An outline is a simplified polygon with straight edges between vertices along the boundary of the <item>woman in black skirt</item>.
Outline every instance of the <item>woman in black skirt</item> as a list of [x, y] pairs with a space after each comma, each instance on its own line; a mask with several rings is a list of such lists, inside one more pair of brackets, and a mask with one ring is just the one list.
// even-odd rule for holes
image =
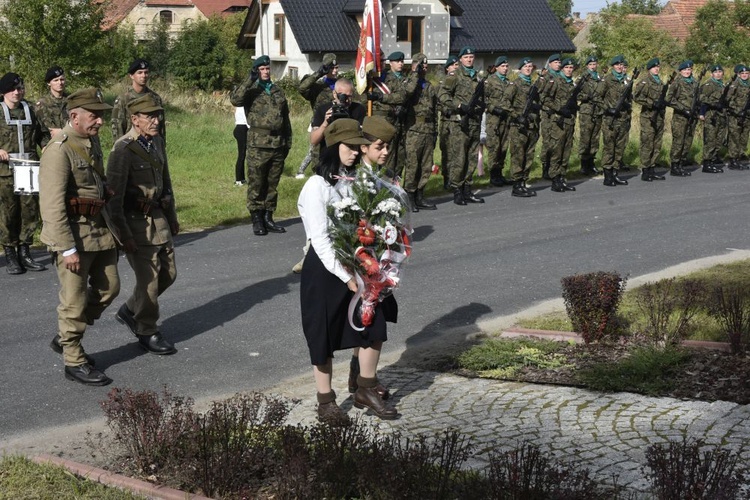
[[385, 402], [376, 391], [378, 383], [376, 371], [382, 345], [387, 338], [386, 321], [396, 322], [397, 304], [391, 295], [376, 307], [376, 314], [372, 324], [360, 332], [350, 326], [347, 315], [348, 306], [357, 288], [354, 276], [336, 257], [330, 236], [327, 209], [329, 205], [351, 194], [351, 178], [358, 163], [361, 145], [370, 144], [364, 137], [356, 120], [341, 118], [328, 125], [325, 131], [326, 148], [322, 153], [316, 174], [307, 181], [299, 196], [298, 207], [311, 247], [305, 259], [301, 275], [301, 306], [303, 330], [308, 344], [317, 393], [319, 420], [335, 424], [348, 423], [348, 418], [335, 402], [336, 395], [331, 386], [333, 352], [358, 346], [360, 370], [353, 404], [359, 408], [367, 408], [383, 420], [397, 418], [397, 411]]

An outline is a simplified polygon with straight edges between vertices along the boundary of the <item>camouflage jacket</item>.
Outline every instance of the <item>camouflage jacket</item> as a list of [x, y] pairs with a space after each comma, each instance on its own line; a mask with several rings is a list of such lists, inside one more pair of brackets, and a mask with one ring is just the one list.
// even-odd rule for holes
[[248, 135], [248, 146], [252, 147], [276, 149], [280, 148], [290, 150], [292, 143], [292, 131], [287, 100], [281, 87], [271, 83], [267, 91], [259, 80], [254, 82], [249, 77], [230, 94], [230, 101], [232, 105], [245, 108], [249, 130]]
[[748, 114], [748, 108], [750, 104], [750, 80], [744, 81], [737, 77], [731, 84], [726, 97], [726, 103], [728, 107], [728, 112], [736, 117], [742, 116], [743, 110], [745, 115]]
[[403, 75], [399, 78], [392, 72], [387, 72], [383, 81], [391, 93], [383, 94], [375, 86], [373, 92], [382, 94], [382, 101], [373, 101], [373, 115], [378, 115], [383, 116], [392, 124], [396, 126], [401, 126], [406, 117], [408, 103], [416, 90], [418, 81], [418, 77], [414, 71], [408, 75]]
[[[22, 124], [23, 142], [23, 146], [24, 152], [29, 154], [29, 159], [34, 160], [39, 159], [37, 146], [41, 146], [41, 132], [38, 121], [31, 106], [26, 101], [22, 101], [16, 108], [12, 109], [7, 108], [8, 116], [5, 115], [5, 105], [0, 110], [0, 148], [11, 154], [20, 152], [18, 136], [18, 126], [15, 124], [7, 124], [7, 118], [12, 121], [21, 120], [28, 123]], [[8, 177], [12, 175], [8, 161], [0, 161], [0, 177]], [[29, 116], [26, 116], [25, 109], [28, 109]]]
[[[485, 84], [485, 98], [487, 117], [486, 127], [488, 131], [493, 130], [497, 130], [498, 126], [508, 121], [507, 111], [504, 110], [501, 104], [505, 94], [511, 90], [510, 83], [507, 78], [503, 78], [497, 73], [488, 77]], [[500, 111], [504, 116], [496, 115]]]
[[34, 106], [34, 111], [39, 122], [42, 136], [41, 144], [43, 148], [51, 140], [51, 129], [62, 129], [68, 121], [67, 100], [68, 94], [65, 94], [61, 97], [55, 97], [50, 93], [38, 100]]
[[[122, 240], [134, 239], [137, 245], [155, 245], [172, 244], [170, 225], [177, 221], [171, 179], [168, 167], [165, 144], [159, 135], [153, 138], [148, 151], [138, 142], [138, 135], [132, 127], [127, 134], [116, 141], [108, 158], [107, 173], [108, 186], [115, 192], [108, 204], [113, 223], [117, 228]], [[149, 213], [144, 213], [143, 206], [151, 207]]]
[[725, 112], [724, 112], [722, 100], [724, 88], [723, 82], [711, 78], [701, 85], [699, 95], [701, 105], [700, 114], [707, 117], [716, 116], [724, 116]]
[[662, 90], [665, 84], [661, 80], [657, 81], [649, 72], [635, 84], [633, 94], [633, 100], [642, 106], [641, 111], [641, 116], [645, 116], [650, 118], [655, 115], [664, 114], [664, 109], [657, 110], [653, 107], [660, 99]]
[[[150, 94], [158, 105], [163, 107], [163, 102], [160, 96], [150, 88], [146, 88], [144, 92], [138, 93], [130, 86], [126, 92], [117, 97], [114, 102], [111, 114], [111, 118], [113, 141], [115, 141], [124, 135], [131, 127], [130, 115], [127, 110], [128, 103], [137, 98]], [[159, 136], [166, 140], [165, 131], [165, 121], [163, 111], [159, 118]]]
[[551, 114], [550, 118], [560, 124], [573, 125], [575, 122], [575, 109], [571, 109], [572, 116], [566, 117], [562, 116], [563, 110], [573, 94], [575, 83], [572, 79], [568, 82], [564, 76], [560, 76], [547, 83], [545, 94], [541, 97], [543, 106], [546, 111]]
[[428, 80], [423, 80], [417, 85], [416, 89], [409, 102], [405, 124], [405, 128], [409, 131], [427, 134], [435, 134], [437, 122], [437, 95], [435, 89]]
[[335, 80], [331, 80], [326, 77], [318, 77], [316, 72], [305, 76], [300, 82], [299, 90], [301, 95], [311, 104], [311, 107], [314, 111], [321, 103], [332, 103]]
[[679, 114], [691, 111], [693, 104], [693, 99], [698, 82], [692, 77], [689, 80], [679, 75], [669, 87], [666, 98], [668, 105], [674, 109]]
[[88, 137], [79, 135], [68, 123], [50, 142], [42, 155], [40, 173], [40, 208], [43, 224], [40, 239], [53, 251], [64, 251], [75, 248], [80, 251], [100, 251], [115, 248], [116, 244], [113, 234], [114, 228], [107, 225], [108, 215], [106, 205], [98, 215], [68, 215], [68, 203], [71, 198], [90, 198], [104, 200], [106, 191], [102, 152], [98, 136]]
[[589, 77], [584, 84], [579, 96], [579, 113], [583, 115], [588, 115], [601, 116], [603, 113], [603, 102], [602, 98], [603, 94], [604, 86], [602, 77], [597, 73], [595, 77], [589, 70]]
[[[527, 104], [532, 85], [537, 85], [528, 81], [528, 82], [522, 78], [519, 78], [514, 81], [509, 82], [509, 91], [505, 93], [500, 106], [509, 113], [510, 120], [512, 124], [522, 116]], [[528, 124], [527, 128], [533, 129], [538, 127], [539, 123], [539, 111], [541, 107], [538, 101], [530, 103], [529, 111], [527, 116]]]
[[[447, 77], [438, 92], [438, 99], [441, 112], [449, 121], [461, 121], [462, 114], [459, 111], [459, 107], [470, 103], [478, 83], [476, 73], [471, 77], [464, 68], [459, 68], [455, 73]], [[469, 115], [469, 123], [476, 126], [480, 126], [481, 120], [481, 115], [477, 116]]]
[[[619, 81], [614, 75], [615, 71], [613, 70], [608, 73], [604, 79], [603, 99], [603, 106], [605, 110], [612, 110], [616, 108], [618, 102], [625, 91], [630, 81], [630, 77], [626, 76]], [[620, 115], [616, 118], [629, 118], [632, 110], [632, 93], [624, 102], [620, 110]]]

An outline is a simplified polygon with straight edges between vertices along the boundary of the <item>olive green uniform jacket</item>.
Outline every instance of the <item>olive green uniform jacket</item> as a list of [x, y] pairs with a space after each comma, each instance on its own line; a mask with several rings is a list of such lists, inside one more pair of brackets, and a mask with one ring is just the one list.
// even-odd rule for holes
[[747, 120], [747, 116], [750, 112], [750, 80], [743, 81], [738, 77], [731, 84], [728, 90], [726, 98], [728, 118], [728, 157], [731, 159], [739, 159], [745, 157], [750, 129], [750, 121]]
[[639, 117], [640, 129], [640, 161], [643, 168], [655, 167], [660, 154], [664, 129], [665, 108], [660, 106], [659, 100], [666, 83], [648, 73], [635, 84], [633, 92], [633, 100], [642, 106]]
[[33, 108], [39, 122], [42, 137], [41, 142], [42, 147], [45, 147], [49, 142], [51, 138], [51, 134], [50, 129], [62, 129], [68, 121], [67, 99], [68, 93], [58, 98], [50, 93], [39, 99]]
[[673, 165], [679, 164], [684, 166], [689, 164], [689, 153], [692, 145], [697, 117], [692, 115], [693, 100], [698, 83], [692, 76], [688, 79], [678, 76], [669, 87], [666, 98], [668, 105], [673, 108], [673, 113], [671, 125], [672, 135], [672, 144], [670, 152], [670, 160]]
[[720, 158], [720, 151], [726, 139], [726, 113], [722, 100], [724, 88], [724, 82], [711, 78], [700, 86], [700, 91], [701, 115], [704, 116], [703, 125], [704, 142], [703, 151], [703, 161], [718, 161]]

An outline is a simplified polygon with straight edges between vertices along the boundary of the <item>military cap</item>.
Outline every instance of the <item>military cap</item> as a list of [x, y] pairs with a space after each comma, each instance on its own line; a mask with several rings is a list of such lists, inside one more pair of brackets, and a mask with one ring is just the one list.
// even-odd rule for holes
[[15, 73], [9, 72], [4, 75], [0, 80], [0, 94], [5, 94], [23, 86], [23, 79], [19, 75]]
[[404, 61], [405, 57], [404, 53], [400, 51], [395, 51], [390, 54], [387, 58], [390, 61]]
[[327, 145], [342, 143], [350, 145], [367, 145], [371, 142], [364, 138], [358, 121], [350, 118], [340, 118], [331, 123], [326, 129], [324, 133], [325, 140]]
[[128, 69], [128, 74], [132, 75], [139, 70], [145, 70], [150, 68], [149, 62], [144, 59], [140, 58], [133, 61], [130, 65]]
[[657, 66], [660, 66], [660, 62], [659, 58], [651, 58], [646, 64], [646, 69], [649, 70]]
[[693, 62], [693, 61], [688, 59], [680, 63], [677, 70], [681, 71], [685, 69], [692, 68], [694, 63]]
[[475, 54], [475, 50], [474, 47], [468, 46], [464, 46], [466, 47], [461, 48], [459, 53], [458, 56], [459, 58], [465, 55], [470, 55]]
[[592, 55], [586, 59], [586, 65], [587, 65], [593, 62], [598, 62], [598, 58], [596, 56]]
[[412, 63], [419, 62], [419, 63], [426, 62], [427, 58], [426, 54], [420, 52], [412, 55]]
[[54, 66], [50, 68], [46, 71], [45, 78], [45, 82], [48, 83], [52, 80], [61, 76], [64, 74], [64, 70], [59, 66]]
[[337, 58], [335, 54], [333, 53], [327, 53], [323, 55], [322, 64], [325, 65], [337, 66]]
[[162, 111], [163, 109], [155, 100], [151, 94], [147, 94], [129, 102], [127, 106], [128, 112], [131, 114], [142, 113], [146, 114], [158, 111]]
[[571, 65], [572, 66], [577, 66], [575, 58], [569, 57], [562, 60], [561, 64], [563, 67]]
[[548, 64], [555, 61], [560, 61], [561, 59], [561, 55], [558, 53], [554, 54], [553, 54], [548, 58], [547, 62]]
[[67, 105], [68, 109], [82, 108], [91, 111], [96, 111], [112, 109], [112, 106], [104, 102], [102, 93], [100, 89], [91, 87], [79, 90], [71, 94], [68, 98]]
[[735, 66], [734, 71], [736, 73], [744, 72], [746, 71], [750, 71], [750, 69], [749, 67], [743, 64], [739, 64]]
[[533, 62], [531, 58], [529, 57], [523, 57], [519, 63], [518, 68], [519, 69], [523, 68], [525, 65]]
[[450, 55], [444, 64], [444, 69], [446, 69], [450, 66], [456, 63], [458, 60], [456, 56]]
[[390, 143], [395, 136], [397, 131], [395, 127], [388, 122], [383, 116], [366, 116], [362, 125], [362, 130], [365, 135], [365, 137], [373, 142], [378, 139], [386, 143]]
[[265, 55], [261, 55], [260, 57], [256, 58], [253, 65], [253, 69], [255, 69], [262, 66], [270, 66], [270, 60], [269, 56]]
[[494, 63], [495, 66], [498, 66], [505, 63], [508, 63], [508, 60], [506, 56], [500, 56], [498, 57], [497, 57]]
[[610, 60], [610, 65], [613, 66], [617, 64], [627, 64], [623, 55], [618, 55], [614, 57]]
[[710, 71], [712, 72], [719, 71], [723, 71], [723, 67], [719, 64], [714, 64], [710, 67]]

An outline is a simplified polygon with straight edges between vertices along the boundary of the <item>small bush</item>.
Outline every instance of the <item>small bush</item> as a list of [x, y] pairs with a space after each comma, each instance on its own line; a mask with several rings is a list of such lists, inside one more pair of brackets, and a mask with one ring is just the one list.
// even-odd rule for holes
[[586, 274], [569, 276], [562, 279], [562, 293], [568, 315], [576, 332], [580, 333], [586, 343], [597, 342], [607, 338], [612, 338], [619, 332], [615, 314], [620, 300], [624, 291], [626, 279], [614, 272], [596, 272]]
[[549, 368], [556, 368], [564, 365], [560, 355], [555, 353], [564, 347], [563, 343], [552, 341], [537, 340], [526, 338], [518, 338], [516, 339], [491, 339], [464, 352], [458, 357], [459, 367], [480, 372], [489, 370], [508, 369], [516, 369], [526, 366], [535, 366]]
[[634, 300], [641, 314], [646, 319], [641, 331], [649, 342], [655, 345], [676, 345], [689, 336], [691, 331], [693, 318], [703, 307], [703, 297], [705, 293], [705, 288], [700, 281], [692, 280], [686, 280], [679, 281], [673, 278], [646, 284], [634, 290]]
[[704, 441], [683, 439], [683, 442], [671, 442], [667, 445], [658, 444], [650, 446], [646, 451], [647, 465], [645, 472], [652, 485], [652, 490], [658, 500], [681, 500], [686, 499], [697, 500], [701, 499], [724, 500], [739, 498], [740, 487], [744, 482], [745, 473], [737, 469], [738, 457], [729, 451], [716, 448], [701, 452], [705, 447]]
[[725, 285], [718, 285], [713, 288], [708, 300], [708, 313], [720, 322], [728, 338], [733, 353], [742, 353], [750, 335], [750, 297], [745, 287], [738, 284], [727, 284]]

